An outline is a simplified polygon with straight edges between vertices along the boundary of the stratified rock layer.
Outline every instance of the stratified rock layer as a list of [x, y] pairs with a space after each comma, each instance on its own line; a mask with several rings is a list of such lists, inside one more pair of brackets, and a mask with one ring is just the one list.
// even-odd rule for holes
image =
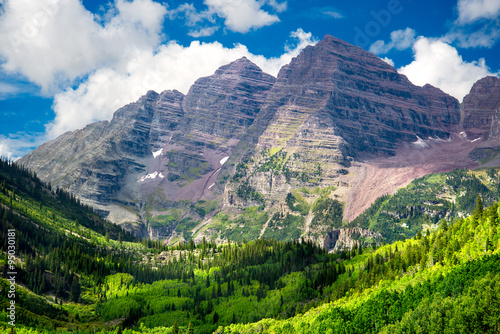
[[[369, 52], [330, 36], [326, 37], [316, 45], [307, 47], [287, 65], [280, 70], [276, 82], [267, 97], [267, 102], [251, 127], [252, 139], [257, 145], [244, 177], [226, 185], [224, 204], [238, 208], [257, 204], [251, 188], [264, 197], [265, 204], [284, 216], [288, 213], [283, 204], [285, 195], [304, 188], [327, 187], [334, 189], [347, 189], [352, 187], [352, 178], [347, 178], [353, 161], [376, 156], [393, 156], [400, 145], [405, 142], [414, 142], [431, 137], [448, 140], [451, 134], [458, 130], [460, 122], [460, 105], [456, 99], [429, 84], [423, 87], [414, 86], [404, 75], [399, 74], [396, 69]], [[316, 226], [314, 230], [308, 227], [306, 218], [302, 236], [317, 238], [317, 232], [327, 230], [333, 226]], [[309, 205], [313, 205], [322, 195], [307, 194]], [[343, 196], [340, 192], [332, 195]], [[251, 189], [245, 193], [241, 189]], [[255, 129], [257, 123], [260, 127]]]
[[457, 100], [438, 89], [429, 85], [422, 87], [415, 86], [403, 75], [397, 73], [396, 69], [369, 52], [330, 36], [326, 37], [314, 47], [306, 47], [301, 54], [280, 71], [275, 85], [269, 95], [269, 100], [286, 100], [277, 110], [272, 122], [260, 140], [260, 144], [275, 146], [295, 137], [305, 140], [304, 131], [298, 131], [311, 116], [320, 121], [316, 128], [328, 128], [335, 135], [342, 138], [347, 145], [343, 151], [354, 156], [367, 152], [382, 152], [392, 154], [400, 141], [416, 141], [418, 137], [423, 138], [434, 137], [447, 138], [453, 132], [457, 131], [460, 120], [460, 108]]
[[[475, 84], [461, 107], [456, 99], [429, 85], [422, 87], [415, 86], [394, 68], [371, 53], [331, 36], [326, 37], [316, 45], [307, 47], [273, 78], [244, 57], [221, 67], [211, 76], [198, 79], [186, 95], [177, 91], [149, 92], [138, 100], [116, 111], [112, 120], [91, 124], [83, 129], [67, 133], [43, 145], [22, 159], [20, 163], [34, 170], [43, 180], [72, 192], [116, 223], [143, 222], [139, 235], [172, 240], [178, 232], [201, 239], [204, 234], [218, 240], [217, 232], [228, 227], [226, 217], [220, 221], [212, 215], [201, 221], [207, 212], [222, 202], [224, 211], [234, 218], [251, 206], [265, 207], [269, 218], [263, 226], [253, 226], [255, 236], [284, 235], [285, 231], [315, 240], [327, 248], [339, 248], [330, 241], [345, 234], [345, 245], [353, 245], [348, 236], [362, 231], [338, 231], [342, 218], [351, 220], [380, 195], [393, 192], [418, 176], [476, 164], [467, 155], [473, 149], [485, 150], [480, 144], [460, 133], [463, 129], [470, 135], [483, 137], [490, 153], [496, 145], [492, 138], [500, 138], [500, 80], [491, 76]], [[235, 221], [230, 225], [243, 231], [248, 228]], [[362, 191], [370, 196], [358, 196]], [[331, 213], [336, 219], [327, 219]]]
[[160, 94], [151, 91], [137, 101], [117, 110], [110, 122], [94, 123], [81, 130], [69, 132], [43, 145], [20, 160], [20, 163], [36, 171], [43, 180], [50, 182], [55, 186], [69, 190], [86, 202], [94, 206], [116, 223], [135, 222], [143, 219], [141, 210], [154, 193], [154, 200], [162, 199], [166, 204], [180, 200], [196, 201], [212, 195], [207, 189], [215, 179], [222, 158], [229, 156], [241, 136], [254, 120], [275, 80], [272, 76], [264, 73], [246, 58], [242, 58], [217, 70], [214, 75], [197, 80], [186, 96], [177, 91], [166, 91]]
[[463, 107], [464, 113], [463, 128], [471, 138], [476, 138], [481, 137], [484, 141], [492, 135], [496, 137], [499, 135], [500, 127], [499, 117], [500, 113], [500, 78], [489, 76], [477, 81], [473, 86], [469, 94], [463, 99]]

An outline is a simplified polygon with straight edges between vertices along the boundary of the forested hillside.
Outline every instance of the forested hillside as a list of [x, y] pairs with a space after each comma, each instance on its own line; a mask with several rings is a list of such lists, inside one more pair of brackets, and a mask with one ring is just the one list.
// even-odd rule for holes
[[[499, 327], [500, 301], [500, 244], [497, 229], [499, 221], [499, 205], [495, 203], [485, 209], [481, 197], [476, 198], [473, 214], [467, 218], [439, 221], [439, 228], [433, 232], [417, 230], [415, 237], [385, 245], [361, 247], [331, 255], [312, 243], [304, 241], [281, 242], [269, 240], [220, 244], [204, 241], [198, 244], [192, 242], [169, 247], [150, 241], [134, 241], [130, 235], [98, 218], [89, 208], [79, 205], [77, 200], [40, 182], [32, 173], [2, 161], [0, 173], [0, 202], [2, 251], [6, 254], [8, 229], [16, 230], [17, 304], [16, 333], [53, 333], [67, 330], [82, 333], [106, 332], [121, 333], [252, 333], [257, 332], [280, 333], [443, 333], [446, 329], [461, 333], [496, 333]], [[4, 332], [10, 332], [6, 309], [10, 300], [5, 292], [0, 297], [0, 325]], [[8, 258], [4, 256], [1, 263], [3, 269], [2, 290], [7, 292], [9, 283], [6, 279]]]
[[223, 333], [252, 333], [257, 331], [272, 333], [498, 333], [500, 326], [500, 258], [499, 254], [500, 246], [498, 231], [499, 217], [499, 207], [497, 202], [485, 210], [479, 196], [474, 213], [466, 219], [459, 219], [451, 224], [444, 220], [437, 232], [423, 235], [419, 232], [414, 238], [384, 246], [374, 250], [367, 250], [344, 263], [348, 271], [322, 292], [336, 300], [287, 320], [267, 319], [250, 325], [230, 325]]
[[474, 171], [458, 169], [451, 172], [428, 175], [413, 181], [407, 186], [398, 190], [394, 195], [386, 195], [378, 198], [372, 206], [354, 220], [347, 225], [351, 227], [357, 226], [381, 233], [386, 242], [391, 242], [404, 238], [414, 237], [419, 229], [434, 229], [438, 227], [441, 219], [453, 220], [470, 215], [475, 208], [477, 195], [481, 196], [485, 205], [490, 206], [500, 198], [500, 179], [497, 169], [491, 168], [482, 170]]

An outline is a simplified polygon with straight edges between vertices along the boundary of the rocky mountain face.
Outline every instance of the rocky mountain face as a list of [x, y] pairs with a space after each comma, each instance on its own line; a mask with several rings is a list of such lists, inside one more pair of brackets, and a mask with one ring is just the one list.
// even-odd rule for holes
[[[402, 144], [416, 142], [422, 138], [435, 138], [445, 141], [460, 128], [460, 105], [457, 100], [432, 86], [417, 87], [392, 67], [369, 52], [327, 35], [317, 46], [306, 47], [298, 57], [282, 68], [262, 110], [262, 117], [269, 119], [258, 139], [251, 159], [244, 159], [236, 166], [232, 177], [225, 187], [225, 206], [239, 209], [262, 203], [272, 212], [278, 212], [281, 217], [293, 216], [300, 226], [300, 236], [317, 240], [322, 239], [327, 232], [339, 226], [336, 219], [317, 219], [323, 213], [313, 210], [323, 201], [324, 193], [313, 191], [317, 188], [330, 189], [327, 196], [339, 199], [347, 204], [347, 191], [353, 188], [362, 176], [353, 179], [352, 175], [357, 162], [375, 157], [394, 157]], [[284, 218], [279, 221], [263, 227], [260, 235], [276, 234], [290, 223]], [[206, 231], [212, 235], [218, 235], [224, 232], [217, 228]], [[286, 204], [286, 196], [295, 200], [294, 207]], [[309, 204], [310, 210], [303, 209]], [[379, 188], [378, 196], [383, 194]]]
[[301, 54], [281, 70], [269, 98], [273, 100], [273, 95], [287, 96], [287, 102], [279, 107], [270, 126], [260, 141], [260, 145], [279, 145], [277, 137], [282, 141], [288, 141], [288, 137], [276, 129], [285, 128], [288, 132], [295, 131], [290, 138], [299, 141], [312, 141], [304, 131], [297, 131], [304, 122], [318, 120], [317, 127], [329, 129], [332, 136], [341, 137], [345, 143], [341, 150], [344, 156], [351, 155], [357, 157], [366, 152], [382, 152], [393, 154], [398, 143], [402, 141], [415, 141], [417, 136], [421, 138], [435, 137], [446, 138], [458, 129], [460, 119], [459, 104], [457, 100], [438, 89], [429, 85], [422, 87], [415, 86], [404, 76], [399, 74], [394, 68], [371, 53], [330, 36], [326, 36], [317, 46], [305, 48]]
[[[176, 91], [149, 92], [136, 102], [117, 110], [111, 121], [94, 123], [83, 129], [67, 133], [43, 145], [19, 161], [36, 172], [44, 180], [72, 192], [114, 222], [135, 230], [138, 234], [172, 242], [182, 239], [206, 237], [219, 240], [229, 238], [237, 240], [265, 237], [287, 240], [300, 237], [313, 239], [330, 249], [336, 232], [343, 241], [334, 245], [352, 244], [350, 234], [361, 231], [333, 232], [358, 215], [380, 195], [393, 192], [413, 179], [426, 174], [476, 164], [466, 155], [485, 144], [466, 137], [480, 134], [484, 139], [496, 136], [494, 123], [500, 100], [499, 78], [485, 78], [476, 84], [461, 106], [457, 100], [432, 86], [417, 87], [388, 64], [367, 51], [327, 35], [316, 46], [308, 46], [273, 78], [245, 58], [221, 67], [211, 76], [197, 80], [186, 95]], [[377, 236], [364, 231], [367, 238], [373, 241]], [[435, 152], [448, 152], [438, 160]], [[366, 189], [367, 179], [371, 189]]]
[[500, 79], [495, 77], [490, 76], [477, 81], [473, 86], [469, 94], [464, 99], [462, 107], [463, 109], [463, 129], [467, 136], [481, 142], [482, 144], [470, 152], [469, 157], [475, 161], [489, 162], [488, 166], [492, 166], [499, 165], [495, 158], [500, 149]]
[[351, 249], [358, 244], [363, 245], [363, 241], [367, 239], [373, 240], [373, 242], [380, 242], [382, 238], [380, 234], [366, 229], [356, 228], [343, 228], [341, 229], [335, 229], [327, 233], [325, 237], [323, 247], [332, 251], [335, 252], [341, 251], [345, 249]]
[[[191, 209], [177, 203], [183, 200], [190, 200], [195, 203], [199, 200], [214, 197], [209, 188], [226, 157], [230, 155], [239, 138], [252, 123], [275, 80], [272, 76], [264, 73], [245, 57], [218, 69], [214, 75], [197, 80], [186, 96], [177, 91], [166, 91], [159, 94], [151, 91], [137, 101], [116, 111], [111, 121], [92, 124], [83, 129], [67, 133], [43, 145], [21, 159], [20, 163], [36, 171], [40, 177], [56, 186], [71, 191], [85, 202], [92, 205], [112, 221], [119, 224], [146, 222], [149, 216], [157, 214], [154, 209], [165, 210], [180, 206], [181, 215], [187, 214]], [[154, 232], [147, 233], [151, 228], [142, 227], [136, 232], [165, 237]], [[143, 208], [150, 203], [150, 211], [146, 212]], [[128, 226], [137, 230], [137, 226]]]
[[498, 137], [499, 133], [500, 101], [500, 78], [489, 76], [477, 81], [473, 86], [469, 94], [463, 99], [463, 109], [464, 113], [463, 128], [469, 136], [480, 137], [487, 139], [491, 136]]

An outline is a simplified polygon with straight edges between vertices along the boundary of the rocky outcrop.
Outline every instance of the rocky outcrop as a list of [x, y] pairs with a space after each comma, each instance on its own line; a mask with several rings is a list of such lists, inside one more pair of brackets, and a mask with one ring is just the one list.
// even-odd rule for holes
[[[399, 74], [396, 69], [369, 52], [328, 35], [320, 43], [313, 47], [308, 47], [278, 74], [277, 83], [271, 92], [269, 98], [273, 99], [273, 94], [281, 95], [289, 93], [289, 102], [281, 106], [267, 131], [261, 140], [261, 146], [269, 142], [273, 145], [289, 138], [304, 138], [304, 125], [313, 117], [320, 122], [316, 127], [331, 129], [331, 134], [341, 138], [346, 145], [339, 145], [339, 139], [332, 141], [345, 155], [359, 156], [366, 152], [381, 152], [393, 155], [400, 141], [417, 141], [417, 137], [424, 138], [433, 137], [448, 138], [451, 133], [457, 131], [460, 120], [460, 108], [457, 100], [438, 89], [429, 85], [422, 87], [415, 86], [403, 75]], [[278, 133], [271, 131], [275, 128], [283, 128], [292, 133]], [[317, 142], [319, 138], [312, 138], [307, 140]]]
[[275, 81], [275, 78], [265, 73], [257, 66], [244, 57], [220, 68], [212, 76], [198, 79], [190, 89], [183, 103], [183, 108], [189, 121], [191, 133], [202, 134], [206, 136], [202, 139], [204, 143], [226, 141], [230, 139], [239, 139], [253, 122], [266, 99], [268, 93]]
[[471, 139], [482, 137], [483, 141], [493, 137], [500, 138], [500, 78], [489, 76], [476, 82], [473, 86], [469, 94], [463, 99], [463, 111], [464, 113], [463, 128]]
[[373, 232], [369, 230], [355, 227], [357, 228], [339, 228], [327, 233], [326, 237], [324, 239], [324, 248], [331, 252], [339, 252], [343, 250], [348, 250], [352, 249], [356, 245], [364, 245], [373, 242], [377, 243], [382, 240], [382, 236], [378, 233]]

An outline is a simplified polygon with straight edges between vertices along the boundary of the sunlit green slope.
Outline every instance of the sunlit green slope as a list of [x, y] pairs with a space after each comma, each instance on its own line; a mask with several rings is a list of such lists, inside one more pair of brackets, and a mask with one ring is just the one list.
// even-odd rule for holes
[[[435, 232], [417, 233], [414, 238], [378, 247], [358, 248], [338, 254], [328, 254], [310, 242], [261, 240], [220, 245], [210, 242], [182, 244], [168, 248], [153, 242], [134, 242], [130, 236], [101, 220], [87, 208], [79, 206], [76, 201], [61, 191], [53, 193], [28, 172], [3, 163], [0, 170], [0, 205], [2, 252], [7, 252], [7, 229], [16, 230], [17, 302], [16, 333], [96, 332], [131, 333], [201, 333], [223, 332], [228, 333], [440, 333], [497, 333], [499, 328], [500, 300], [500, 244], [497, 229], [499, 221], [498, 203], [485, 209], [479, 198], [472, 217], [451, 221], [443, 221]], [[0, 330], [10, 332], [6, 309], [10, 301], [6, 293], [0, 293]], [[3, 277], [7, 277], [7, 258], [2, 256]], [[3, 292], [8, 290], [9, 282], [2, 277], [0, 284]]]

